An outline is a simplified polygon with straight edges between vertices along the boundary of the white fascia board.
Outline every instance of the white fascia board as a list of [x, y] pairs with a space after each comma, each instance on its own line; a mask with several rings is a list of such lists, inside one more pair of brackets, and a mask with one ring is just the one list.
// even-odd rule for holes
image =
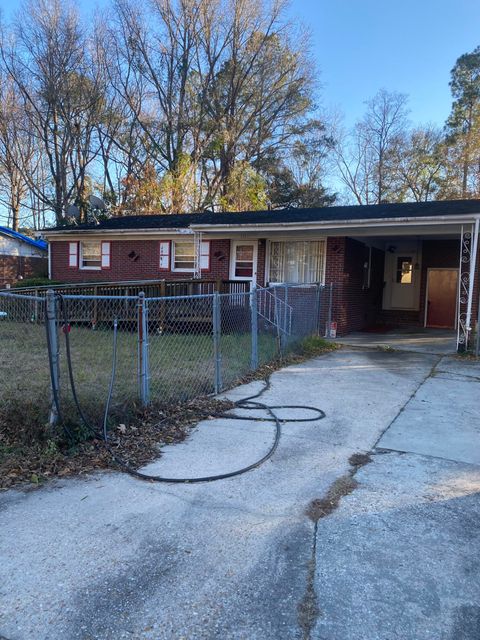
[[272, 231], [293, 230], [297, 231], [306, 230], [323, 230], [356, 228], [360, 227], [367, 228], [389, 227], [407, 224], [413, 226], [452, 224], [470, 224], [480, 217], [480, 213], [470, 215], [465, 217], [455, 216], [445, 216], [390, 218], [374, 219], [359, 219], [353, 220], [301, 222], [287, 222], [275, 224], [258, 223], [245, 225], [236, 224], [216, 225], [201, 225], [191, 224], [190, 229], [197, 231], [225, 232]]
[[105, 229], [73, 230], [55, 230], [49, 231], [47, 230], [43, 232], [43, 237], [49, 241], [75, 240], [79, 240], [83, 239], [87, 236], [100, 237], [114, 240], [132, 236], [136, 239], [158, 239], [177, 236], [194, 235], [194, 231], [189, 228], [169, 229], [127, 229], [117, 230]]

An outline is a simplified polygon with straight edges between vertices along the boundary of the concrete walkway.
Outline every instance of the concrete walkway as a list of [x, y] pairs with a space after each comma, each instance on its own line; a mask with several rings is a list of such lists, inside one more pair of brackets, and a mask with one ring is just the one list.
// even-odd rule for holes
[[[262, 400], [271, 404], [300, 404], [321, 407], [328, 417], [315, 423], [285, 423], [279, 448], [273, 458], [257, 470], [230, 480], [198, 485], [162, 485], [146, 483], [118, 473], [100, 473], [89, 478], [61, 481], [34, 492], [10, 491], [0, 495], [0, 635], [12, 640], [102, 640], [145, 639], [298, 640], [478, 639], [480, 626], [479, 525], [480, 460], [465, 459], [478, 442], [473, 405], [466, 399], [480, 395], [480, 365], [435, 355], [347, 348], [276, 373]], [[201, 423], [186, 444], [166, 448], [163, 458], [149, 466], [149, 471], [177, 475], [220, 472], [252, 461], [272, 442], [273, 428], [267, 423], [210, 421]], [[353, 474], [356, 480], [333, 513], [317, 521], [305, 515], [312, 500], [321, 499]], [[431, 436], [439, 447], [450, 424], [457, 437], [449, 438], [447, 461], [427, 446]], [[372, 462], [357, 471], [348, 463], [351, 454], [373, 450]], [[233, 398], [247, 396], [261, 384], [253, 383], [228, 394]], [[442, 400], [442, 428], [431, 409]], [[458, 385], [447, 401], [443, 399], [450, 382]]]
[[355, 332], [341, 338], [334, 340], [341, 344], [366, 348], [372, 348], [395, 349], [406, 351], [444, 355], [455, 353], [456, 349], [456, 334], [453, 330], [433, 329], [411, 329], [407, 328], [402, 330], [390, 331], [385, 333], [365, 332]]

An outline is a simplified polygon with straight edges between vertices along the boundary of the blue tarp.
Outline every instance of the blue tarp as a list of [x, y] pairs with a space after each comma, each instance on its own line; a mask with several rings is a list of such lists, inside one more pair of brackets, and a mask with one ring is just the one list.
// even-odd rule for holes
[[47, 250], [47, 242], [40, 240], [35, 240], [30, 237], [15, 231], [7, 227], [0, 226], [0, 234], [3, 234], [24, 242], [38, 249], [43, 250]]

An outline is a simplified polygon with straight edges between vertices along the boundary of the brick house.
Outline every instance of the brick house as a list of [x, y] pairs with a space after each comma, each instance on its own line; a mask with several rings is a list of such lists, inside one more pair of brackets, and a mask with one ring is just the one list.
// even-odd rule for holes
[[47, 277], [47, 243], [42, 240], [35, 240], [27, 236], [6, 227], [0, 226], [0, 289], [13, 284], [20, 280], [33, 277]]
[[46, 230], [43, 234], [49, 242], [50, 277], [67, 283], [198, 278], [248, 281], [259, 286], [284, 282], [319, 282], [334, 285], [333, 317], [341, 334], [375, 325], [409, 325], [458, 329], [467, 336], [478, 314], [478, 238], [480, 214], [480, 200], [430, 202], [233, 213], [215, 213], [133, 216], [113, 218], [96, 224]]

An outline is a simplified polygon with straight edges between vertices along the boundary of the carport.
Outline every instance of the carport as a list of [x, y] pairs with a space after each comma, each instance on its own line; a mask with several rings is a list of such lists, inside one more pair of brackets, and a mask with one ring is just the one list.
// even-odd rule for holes
[[[457, 220], [406, 220], [391, 226], [385, 223], [353, 230], [352, 239], [364, 245], [367, 258], [363, 264], [364, 276], [364, 289], [371, 290], [369, 316], [375, 319], [368, 328], [380, 333], [396, 331], [393, 342], [411, 342], [416, 330], [419, 341], [432, 345], [456, 333], [456, 350], [463, 351], [476, 345], [471, 344], [473, 328], [477, 322], [479, 290], [478, 266], [478, 249], [479, 219], [470, 222]], [[420, 329], [438, 330], [420, 332]], [[375, 341], [383, 338], [380, 334]]]

